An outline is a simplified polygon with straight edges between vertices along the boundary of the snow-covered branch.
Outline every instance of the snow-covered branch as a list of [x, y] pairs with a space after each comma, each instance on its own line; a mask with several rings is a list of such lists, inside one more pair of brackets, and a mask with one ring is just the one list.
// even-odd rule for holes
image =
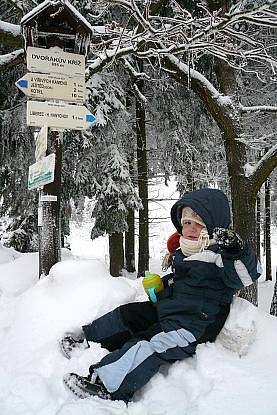
[[124, 65], [128, 71], [134, 79], [139, 79], [150, 80], [149, 74], [148, 76], [145, 72], [137, 72], [133, 66], [131, 64], [128, 59], [124, 58], [122, 60], [124, 64]]
[[275, 18], [271, 18], [261, 17], [262, 18], [257, 17], [247, 16], [243, 16], [240, 20], [254, 24], [254, 25], [266, 27], [276, 28], [276, 16]]
[[134, 53], [134, 49], [133, 45], [125, 48], [119, 48], [107, 49], [100, 53], [99, 53], [97, 57], [88, 61], [87, 76], [89, 78], [95, 73], [96, 73], [100, 72], [103, 68], [109, 64], [116, 58], [118, 59], [132, 54]]
[[196, 70], [191, 68], [186, 64], [182, 62], [176, 57], [173, 55], [168, 55], [162, 58], [162, 67], [168, 71], [174, 79], [181, 83], [186, 84], [190, 83], [191, 89], [200, 96], [202, 100], [206, 105], [213, 117], [220, 127], [229, 131], [230, 135], [233, 130], [235, 136], [236, 134], [235, 130], [237, 126], [236, 121], [238, 117], [238, 111], [233, 100], [230, 97], [219, 92], [214, 86], [206, 77]]
[[262, 106], [246, 106], [240, 105], [240, 111], [243, 113], [247, 113], [258, 112], [262, 113], [271, 112], [277, 112], [277, 106], [270, 106], [266, 105]]
[[20, 46], [22, 41], [20, 31], [20, 26], [2, 21], [1, 19], [0, 21], [0, 43], [9, 46], [16, 47]]
[[[171, 72], [172, 76], [180, 79], [182, 74], [186, 80], [190, 78], [192, 83], [198, 91], [201, 89], [204, 96], [206, 96], [209, 101], [213, 101], [216, 108], [215, 111], [218, 112], [219, 107], [228, 113], [231, 108], [231, 112], [235, 111], [232, 101], [229, 97], [222, 94], [208, 81], [206, 77], [196, 70], [192, 69], [185, 63], [181, 61], [174, 55], [168, 53], [160, 60], [165, 64], [161, 65], [163, 69]], [[108, 65], [115, 57], [115, 56], [123, 58], [131, 54], [140, 57], [146, 57], [145, 52], [135, 51], [131, 47], [129, 48], [115, 49], [112, 51], [107, 50], [101, 54], [89, 64], [88, 71], [88, 76], [100, 71], [104, 67]], [[140, 75], [131, 67], [130, 63], [127, 63], [128, 69], [133, 71], [133, 75]], [[162, 51], [162, 45], [160, 44], [156, 46]], [[128, 62], [126, 58], [124, 62]]]
[[133, 0], [128, 1], [124, 0], [109, 0], [109, 2], [121, 6], [125, 9], [129, 11], [131, 15], [135, 18], [138, 24], [145, 29], [152, 33], [155, 33], [156, 31], [151, 25], [149, 20], [145, 18], [141, 12], [140, 11], [135, 1]]
[[[276, 47], [273, 36], [268, 40], [260, 35], [256, 29], [256, 25], [263, 27], [277, 27], [277, 20], [272, 6], [273, 2], [268, 2], [251, 10], [242, 10], [238, 7], [228, 14], [221, 15], [220, 13], [212, 14], [204, 8], [204, 15], [200, 18], [192, 17], [187, 10], [178, 6], [181, 12], [171, 17], [166, 17], [154, 14], [149, 11], [154, 3], [144, 5], [132, 0], [109, 0], [109, 2], [124, 8], [129, 14], [130, 26], [124, 28], [124, 36], [121, 29], [117, 35], [106, 49], [100, 53], [96, 59], [90, 66], [92, 74], [92, 68], [101, 67], [119, 57], [125, 56], [127, 50], [138, 57], [143, 58], [159, 57], [167, 54], [184, 57], [184, 54], [193, 53], [195, 60], [204, 54], [214, 56], [227, 62], [231, 67], [245, 71], [250, 71], [260, 78], [267, 67], [275, 73], [277, 62], [273, 52]], [[247, 30], [241, 22], [248, 22]], [[134, 27], [134, 18], [138, 26]], [[248, 23], [253, 18], [253, 25]]]
[[6, 67], [12, 67], [24, 62], [24, 50], [22, 49], [19, 50], [15, 51], [8, 54], [2, 55], [0, 55], [0, 66], [2, 69]]
[[[242, 113], [258, 111], [263, 112], [276, 111], [275, 106], [264, 106], [250, 107], [240, 106], [229, 97], [220, 93], [201, 73], [195, 70], [194, 62], [204, 55], [211, 55], [225, 62], [232, 68], [256, 75], [260, 79], [270, 76], [270, 69], [275, 77], [277, 62], [274, 54], [275, 40], [274, 36], [268, 37], [262, 36], [257, 29], [256, 25], [252, 26], [248, 23], [247, 27], [242, 24], [244, 18], [252, 18], [259, 19], [261, 27], [266, 27], [266, 21], [274, 22], [277, 28], [276, 14], [269, 2], [262, 6], [258, 6], [254, 9], [242, 10], [238, 7], [228, 14], [216, 13], [212, 14], [204, 8], [203, 15], [199, 18], [191, 15], [178, 4], [178, 12], [169, 18], [149, 13], [143, 9], [145, 3], [123, 0], [111, 0], [113, 4], [117, 4], [125, 9], [135, 18], [137, 26], [130, 19], [130, 26], [124, 28], [124, 37], [121, 30], [118, 31], [118, 37], [113, 39], [111, 43], [106, 45], [105, 49], [95, 53], [95, 58], [89, 62], [88, 77], [104, 68], [116, 59], [131, 56], [141, 59], [153, 59], [164, 70], [169, 72], [171, 77], [185, 85], [189, 85], [203, 100], [222, 131], [229, 131], [234, 139], [240, 136], [239, 118]], [[131, 59], [126, 64], [134, 77], [138, 75], [130, 65]]]
[[258, 192], [265, 180], [270, 174], [277, 166], [277, 144], [276, 144], [271, 147], [271, 148], [259, 161], [252, 171], [252, 174], [249, 175], [250, 183], [252, 183], [253, 188], [254, 192]]
[[18, 25], [13, 24], [0, 20], [0, 30], [1, 32], [5, 32], [13, 35], [14, 36], [19, 36], [20, 34], [20, 26]]
[[[267, 68], [271, 68], [272, 72], [276, 70], [277, 62], [273, 53], [276, 46], [272, 37], [270, 45], [266, 44], [266, 39], [259, 35], [257, 30], [252, 31], [243, 29], [241, 22], [246, 20], [251, 27], [250, 19], [253, 19], [253, 26], [268, 27], [277, 27], [276, 13], [273, 8], [275, 1], [267, 1], [261, 6], [246, 10], [242, 10], [240, 6], [232, 8], [230, 13], [211, 13], [202, 5], [203, 15], [199, 18], [194, 16], [175, 2], [175, 14], [169, 17], [159, 15], [159, 6], [163, 1], [158, 2], [150, 1], [141, 3], [134, 0], [108, 0], [108, 3], [122, 7], [129, 18], [125, 19], [125, 28], [120, 28], [117, 24], [117, 30], [113, 30], [109, 37], [106, 32], [105, 41], [93, 46], [94, 59], [90, 60], [88, 72], [90, 75], [102, 69], [105, 65], [112, 64], [114, 60], [132, 54], [140, 58], [160, 57], [169, 54], [184, 58], [188, 54], [196, 59], [204, 54], [213, 56], [223, 60], [233, 67], [244, 71], [253, 70], [253, 62], [260, 62], [256, 70], [257, 76]], [[0, 21], [0, 40], [4, 44], [10, 44], [16, 41], [18, 48], [20, 39], [20, 27]]]
[[147, 101], [147, 99], [146, 98], [139, 89], [136, 83], [135, 85], [134, 83], [133, 88], [133, 92], [136, 97], [140, 102], [143, 106]]

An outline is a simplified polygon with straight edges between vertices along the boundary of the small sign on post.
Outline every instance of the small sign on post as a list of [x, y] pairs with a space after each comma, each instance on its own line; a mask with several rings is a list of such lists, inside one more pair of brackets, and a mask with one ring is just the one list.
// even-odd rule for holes
[[34, 164], [29, 167], [28, 184], [28, 189], [31, 190], [45, 185], [54, 182], [55, 160], [55, 154], [51, 154]]

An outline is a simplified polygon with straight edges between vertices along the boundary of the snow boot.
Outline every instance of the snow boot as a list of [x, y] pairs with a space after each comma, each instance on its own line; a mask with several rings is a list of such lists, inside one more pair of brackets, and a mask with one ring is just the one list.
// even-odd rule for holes
[[65, 375], [63, 379], [64, 383], [70, 390], [74, 395], [82, 399], [84, 399], [92, 396], [96, 396], [102, 399], [111, 399], [111, 396], [101, 381], [99, 377], [95, 374], [93, 381], [90, 376], [84, 377], [74, 373], [70, 373]]
[[60, 349], [64, 356], [69, 359], [72, 357], [74, 351], [78, 350], [84, 350], [90, 347], [87, 341], [83, 336], [83, 338], [74, 336], [72, 335], [65, 335], [59, 342]]

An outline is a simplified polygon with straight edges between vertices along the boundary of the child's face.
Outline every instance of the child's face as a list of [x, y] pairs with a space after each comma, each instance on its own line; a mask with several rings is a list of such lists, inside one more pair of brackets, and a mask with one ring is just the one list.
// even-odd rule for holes
[[184, 222], [182, 228], [182, 236], [186, 239], [197, 241], [199, 237], [200, 233], [204, 227], [198, 223], [191, 220], [188, 220]]

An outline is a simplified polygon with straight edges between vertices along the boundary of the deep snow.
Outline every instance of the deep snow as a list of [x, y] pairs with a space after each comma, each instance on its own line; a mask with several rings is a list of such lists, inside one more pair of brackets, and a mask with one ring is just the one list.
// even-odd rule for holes
[[[96, 362], [108, 352], [98, 345], [91, 343], [91, 348], [77, 353], [70, 361], [63, 357], [58, 348], [58, 340], [64, 332], [74, 330], [120, 304], [145, 298], [140, 279], [112, 278], [108, 273], [104, 261], [99, 259], [77, 260], [66, 254], [65, 260], [52, 268], [50, 275], [36, 282], [29, 272], [37, 267], [37, 254], [24, 254], [0, 266], [0, 284], [2, 292], [0, 300], [0, 415], [60, 415], [121, 414], [220, 415], [240, 415], [277, 415], [276, 385], [277, 361], [275, 357], [277, 340], [277, 319], [256, 308], [244, 300], [236, 299], [222, 335], [214, 344], [205, 344], [198, 347], [196, 356], [173, 365], [168, 370], [163, 368], [144, 388], [135, 395], [134, 401], [127, 406], [122, 402], [105, 402], [95, 398], [79, 400], [63, 387], [62, 376], [71, 371], [86, 375], [89, 365]], [[25, 256], [29, 264], [17, 271]], [[12, 283], [8, 286], [7, 279], [13, 282], [15, 290], [11, 290]]]
[[[107, 244], [106, 237], [90, 242], [86, 218], [82, 218], [82, 224], [72, 226], [71, 251], [63, 250], [63, 261], [52, 268], [49, 276], [39, 280], [37, 275], [38, 261], [37, 254], [18, 254], [13, 250], [1, 247], [0, 252], [0, 415], [142, 415], [277, 415], [276, 380], [277, 366], [276, 352], [277, 340], [277, 319], [268, 314], [274, 282], [267, 282], [261, 277], [259, 284], [260, 305], [258, 309], [244, 300], [236, 298], [223, 331], [215, 343], [199, 345], [195, 356], [161, 370], [144, 388], [135, 394], [134, 401], [127, 406], [122, 402], [108, 402], [95, 398], [80, 400], [74, 397], [63, 385], [62, 378], [65, 373], [74, 372], [85, 375], [89, 366], [108, 353], [97, 344], [67, 360], [59, 351], [58, 340], [66, 331], [73, 331], [122, 303], [146, 299], [140, 280], [133, 275], [112, 279], [107, 270]], [[168, 221], [169, 205], [152, 209], [152, 216], [165, 217], [164, 221], [158, 220], [151, 228], [151, 270], [160, 273], [160, 261], [167, 237], [173, 230]], [[277, 259], [277, 241], [275, 232], [274, 237], [273, 268], [275, 273]]]

